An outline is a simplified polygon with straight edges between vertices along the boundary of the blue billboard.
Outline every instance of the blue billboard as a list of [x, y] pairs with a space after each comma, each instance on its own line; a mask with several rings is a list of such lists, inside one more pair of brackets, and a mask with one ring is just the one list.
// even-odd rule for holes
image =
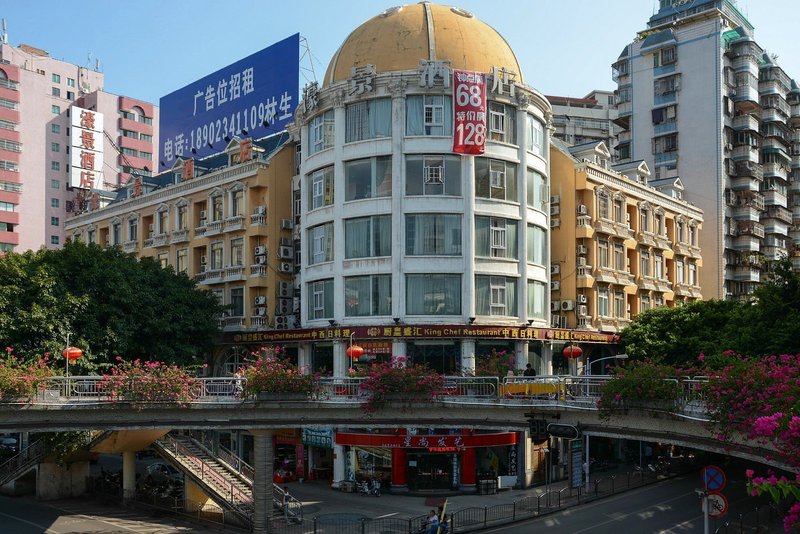
[[159, 171], [171, 168], [177, 158], [198, 158], [222, 151], [227, 143], [226, 139], [236, 136], [258, 138], [282, 131], [291, 120], [298, 101], [299, 73], [299, 34], [295, 34], [273, 45], [236, 62], [165, 96], [160, 99], [159, 146]]

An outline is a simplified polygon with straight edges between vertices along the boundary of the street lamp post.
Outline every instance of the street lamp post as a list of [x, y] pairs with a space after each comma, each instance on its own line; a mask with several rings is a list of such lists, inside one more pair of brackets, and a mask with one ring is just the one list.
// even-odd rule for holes
[[622, 360], [628, 359], [628, 355], [623, 353], [624, 354], [619, 354], [611, 356], [600, 358], [595, 360], [591, 360], [587, 365], [585, 375], [592, 375], [591, 370], [592, 365], [600, 361], [613, 359]]

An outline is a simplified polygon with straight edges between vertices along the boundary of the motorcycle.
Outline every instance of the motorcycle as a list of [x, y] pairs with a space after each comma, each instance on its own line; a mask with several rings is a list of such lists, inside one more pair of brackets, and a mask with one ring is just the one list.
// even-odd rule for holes
[[363, 495], [380, 497], [380, 482], [376, 480], [369, 481], [366, 480], [359, 482], [358, 481], [357, 486], [359, 494], [363, 496]]
[[[451, 534], [450, 525], [450, 516], [448, 515], [445, 520], [439, 523], [438, 528], [437, 534]], [[428, 534], [429, 525], [426, 518], [423, 519], [419, 530], [414, 533], [416, 534]]]

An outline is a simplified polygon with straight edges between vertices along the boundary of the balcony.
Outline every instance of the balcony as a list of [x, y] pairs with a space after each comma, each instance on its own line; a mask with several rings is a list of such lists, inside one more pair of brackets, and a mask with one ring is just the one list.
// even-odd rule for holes
[[188, 229], [181, 229], [183, 230], [178, 230], [172, 233], [171, 240], [171, 244], [175, 244], [189, 241], [189, 234]]
[[791, 105], [790, 110], [790, 115], [791, 121], [796, 128], [800, 123], [800, 103], [796, 103]]
[[764, 256], [767, 261], [778, 261], [787, 257], [788, 255], [788, 251], [786, 247], [776, 246], [765, 246], [761, 248]]
[[143, 243], [144, 248], [150, 248], [154, 247], [154, 238], [152, 237], [148, 237], [150, 238], [145, 239]]
[[587, 215], [581, 215], [576, 217], [576, 238], [589, 238], [593, 237], [594, 233], [591, 222], [591, 217]]
[[592, 274], [592, 267], [587, 265], [585, 266], [580, 266], [576, 267], [576, 286], [579, 288], [589, 288], [593, 287], [594, 281]]
[[792, 224], [792, 213], [789, 209], [782, 207], [773, 205], [768, 207], [765, 214], [763, 214], [762, 219], [774, 219], [788, 225]]
[[202, 282], [204, 284], [214, 284], [222, 282], [222, 276], [224, 271], [221, 269], [212, 269], [200, 274], [204, 275]]
[[237, 231], [244, 229], [244, 216], [239, 215], [225, 219], [224, 224], [224, 228], [225, 232]]
[[738, 162], [745, 161], [758, 164], [760, 160], [759, 148], [757, 147], [746, 145], [740, 145], [735, 147], [732, 154], [732, 158], [737, 161], [737, 168], [738, 166]]
[[250, 277], [266, 277], [268, 273], [267, 265], [252, 265], [250, 268]]
[[625, 130], [620, 132], [617, 137], [618, 143], [621, 143], [619, 144], [630, 142], [631, 138], [631, 133], [629, 130]]
[[654, 126], [654, 134], [657, 135], [663, 134], [675, 131], [677, 131], [677, 121], [671, 121], [669, 122], [665, 122]]
[[238, 265], [240, 266], [230, 266], [224, 269], [223, 276], [224, 282], [241, 281], [245, 281], [245, 272], [244, 266]]
[[675, 150], [667, 152], [660, 153], [654, 154], [654, 160], [656, 164], [669, 163], [678, 161], [678, 152]]
[[655, 291], [658, 289], [655, 279], [649, 276], [639, 276], [636, 280], [637, 286], [641, 289]]
[[195, 237], [200, 237], [205, 235], [207, 230], [207, 224], [205, 219], [201, 219], [199, 222], [198, 226], [195, 228], [194, 233]]
[[677, 101], [677, 91], [671, 91], [666, 93], [658, 95], [654, 95], [654, 105], [658, 106], [664, 104], [673, 103]]
[[138, 242], [137, 240], [134, 240], [130, 241], [125, 241], [123, 244], [123, 251], [126, 253], [133, 253], [137, 252], [138, 248]]
[[594, 228], [596, 232], [604, 233], [612, 235], [616, 235], [616, 230], [612, 221], [605, 219], [597, 219], [594, 224]]
[[620, 285], [626, 286], [635, 285], [636, 281], [634, 275], [628, 272], [616, 272], [616, 283]]
[[754, 266], [748, 265], [736, 265], [733, 270], [733, 276], [734, 280], [739, 281], [756, 282], [760, 282], [760, 272], [759, 268]]
[[653, 76], [656, 77], [674, 73], [676, 69], [676, 63], [669, 64], [657, 67], [654, 67], [653, 72]]
[[787, 198], [785, 194], [781, 192], [774, 190], [764, 191], [765, 204], [768, 206], [774, 206], [787, 207]]
[[682, 242], [676, 242], [673, 246], [674, 253], [678, 255], [689, 256], [691, 253], [690, 246], [686, 243]]
[[260, 214], [254, 214], [250, 216], [250, 224], [257, 226], [266, 226], [267, 222], [266, 215]]
[[757, 159], [754, 161], [750, 160], [740, 161], [736, 161], [736, 176], [741, 177], [752, 177], [759, 181], [763, 180], [763, 170]]
[[207, 236], [216, 235], [222, 233], [223, 225], [224, 224], [222, 220], [217, 221], [212, 221], [206, 225], [205, 235]]
[[753, 221], [742, 221], [738, 223], [737, 228], [739, 236], [744, 236], [748, 235], [753, 236], [760, 238], [763, 238], [765, 234], [763, 224]]
[[170, 236], [166, 233], [160, 233], [162, 234], [157, 234], [153, 236], [153, 246], [156, 247], [165, 246], [169, 244], [169, 240]]
[[220, 325], [224, 331], [238, 331], [244, 329], [244, 317], [238, 316], [240, 317], [225, 317], [220, 320]]
[[765, 163], [762, 165], [763, 173], [763, 177], [772, 176], [777, 177], [785, 181], [788, 179], [788, 175], [789, 169], [785, 165], [777, 163]]
[[759, 132], [759, 122], [758, 118], [750, 114], [746, 114], [735, 117], [733, 121], [733, 129], [738, 131], [745, 130], [749, 130]]
[[269, 322], [269, 318], [265, 316], [254, 316], [250, 318], [250, 326], [256, 329], [260, 329], [267, 328], [270, 326]]

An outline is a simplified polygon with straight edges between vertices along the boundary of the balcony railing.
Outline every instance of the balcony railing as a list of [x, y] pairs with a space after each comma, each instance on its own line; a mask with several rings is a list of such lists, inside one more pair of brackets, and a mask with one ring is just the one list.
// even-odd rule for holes
[[172, 233], [171, 242], [173, 244], [184, 242], [189, 242], [189, 234], [188, 229], [181, 229], [183, 230], [178, 230]]
[[244, 226], [244, 216], [238, 215], [225, 219], [224, 224], [225, 231], [230, 231], [241, 230]]

